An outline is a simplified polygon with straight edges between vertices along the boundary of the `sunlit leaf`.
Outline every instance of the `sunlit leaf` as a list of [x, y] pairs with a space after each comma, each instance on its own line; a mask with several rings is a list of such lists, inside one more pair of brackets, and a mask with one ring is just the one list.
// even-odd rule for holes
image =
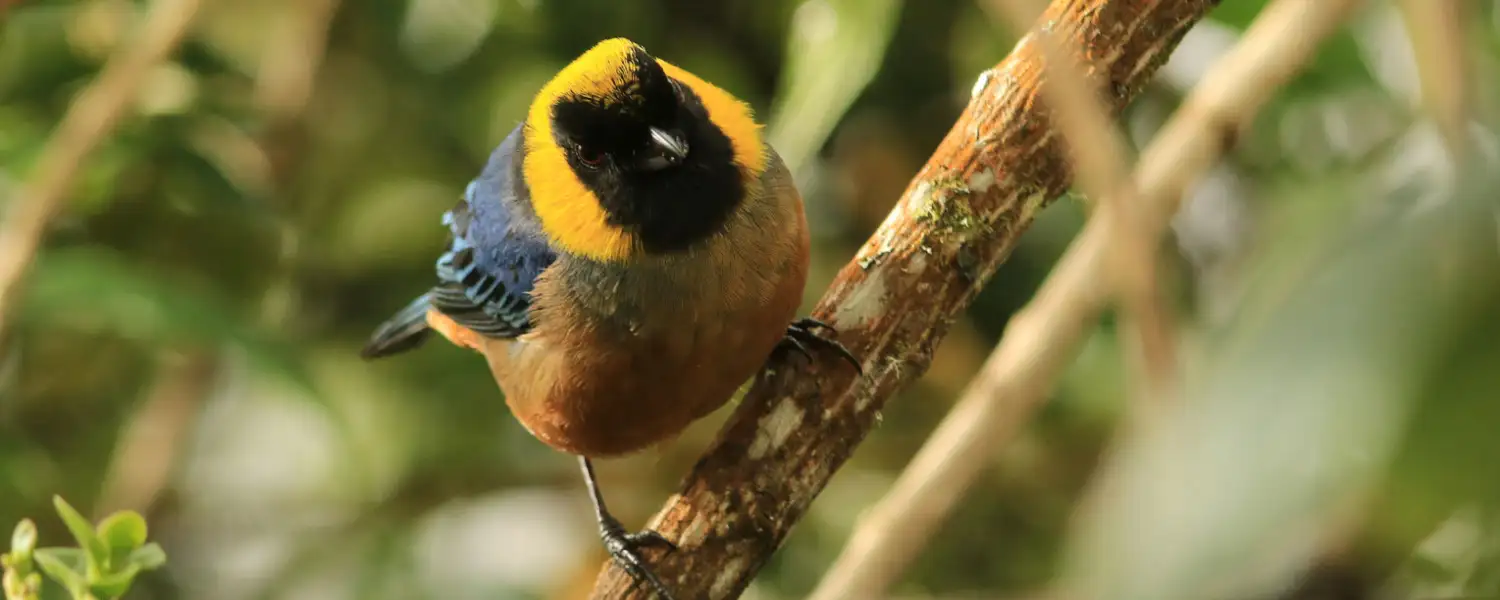
[[27, 559], [36, 548], [37, 538], [37, 529], [35, 523], [29, 519], [22, 519], [18, 524], [13, 533], [10, 551], [14, 556]]
[[900, 0], [807, 0], [796, 10], [790, 31], [782, 86], [771, 114], [768, 138], [794, 173], [820, 148], [849, 107], [877, 72], [893, 34], [901, 5]]
[[148, 543], [134, 550], [129, 557], [129, 564], [134, 565], [145, 571], [153, 570], [162, 567], [167, 561], [167, 555], [158, 543]]
[[435, 72], [448, 68], [472, 54], [493, 28], [498, 2], [491, 0], [408, 0], [405, 18], [402, 22], [399, 43], [411, 60], [425, 70]]
[[105, 566], [105, 572], [112, 572], [123, 567], [131, 554], [145, 543], [147, 536], [147, 525], [145, 520], [140, 514], [133, 511], [119, 511], [105, 518], [97, 527], [98, 535], [108, 550], [109, 559]]
[[35, 557], [37, 564], [47, 576], [70, 590], [82, 590], [87, 588], [87, 582], [85, 572], [87, 560], [83, 550], [75, 548], [45, 548], [37, 551]]
[[96, 533], [92, 524], [60, 496], [54, 496], [54, 506], [60, 517], [80, 547], [84, 552], [91, 570], [101, 570], [108, 560], [109, 551], [105, 544]]
[[89, 590], [96, 598], [105, 599], [113, 599], [124, 595], [129, 589], [140, 570], [139, 566], [131, 564], [124, 569], [118, 572], [103, 574], [93, 579], [89, 584]]
[[112, 514], [101, 521], [97, 528], [99, 536], [104, 542], [106, 546], [112, 549], [124, 549], [132, 551], [145, 543], [148, 534], [146, 521], [140, 514], [134, 511], [122, 511]]

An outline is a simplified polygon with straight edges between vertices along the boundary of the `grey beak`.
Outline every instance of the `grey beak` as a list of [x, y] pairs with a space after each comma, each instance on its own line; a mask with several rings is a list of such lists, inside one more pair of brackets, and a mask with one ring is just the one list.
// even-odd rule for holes
[[649, 130], [651, 139], [650, 150], [646, 154], [641, 166], [647, 170], [660, 170], [680, 163], [688, 154], [689, 148], [687, 143], [680, 134], [666, 131], [652, 126]]

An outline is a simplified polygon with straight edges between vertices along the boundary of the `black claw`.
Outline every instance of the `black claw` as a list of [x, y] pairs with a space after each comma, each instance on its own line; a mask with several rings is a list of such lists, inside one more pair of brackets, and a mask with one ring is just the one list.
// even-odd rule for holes
[[827, 323], [811, 317], [804, 317], [793, 322], [793, 325], [798, 326], [804, 329], [824, 329], [832, 332], [836, 332], [835, 328]]
[[863, 370], [859, 359], [841, 343], [818, 333], [814, 329], [822, 329], [832, 333], [836, 333], [835, 328], [828, 324], [810, 317], [803, 317], [789, 324], [783, 341], [784, 347], [797, 352], [810, 360], [813, 358], [807, 344], [816, 344], [832, 350], [836, 352], [855, 369], [858, 374], [863, 375]]
[[813, 359], [810, 349], [800, 340], [790, 335], [783, 338], [782, 342], [790, 351], [794, 351], [801, 355], [809, 361]]
[[619, 521], [609, 514], [599, 491], [591, 462], [586, 458], [580, 456], [580, 465], [595, 508], [601, 539], [612, 560], [637, 581], [643, 580], [650, 584], [659, 597], [665, 600], [676, 599], [656, 574], [649, 568], [639, 552], [642, 548], [654, 546], [666, 548], [670, 551], [675, 551], [677, 546], [658, 532], [650, 529], [635, 533], [627, 533]]
[[666, 586], [649, 567], [639, 553], [640, 548], [655, 546], [665, 546], [669, 551], [676, 550], [676, 545], [654, 530], [647, 530], [635, 533], [625, 533], [619, 522], [610, 517], [600, 523], [601, 540], [614, 562], [637, 580], [643, 580], [650, 584], [658, 596], [666, 600], [675, 600], [673, 596]]

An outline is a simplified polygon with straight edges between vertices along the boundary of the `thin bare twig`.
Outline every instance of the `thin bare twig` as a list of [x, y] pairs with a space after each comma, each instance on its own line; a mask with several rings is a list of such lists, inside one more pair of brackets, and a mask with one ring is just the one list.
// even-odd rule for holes
[[[178, 462], [182, 438], [195, 421], [220, 369], [221, 357], [217, 349], [193, 348], [180, 354], [169, 352], [154, 384], [154, 388], [119, 440], [99, 504], [100, 515], [122, 507], [147, 512], [167, 485]], [[326, 48], [328, 30], [339, 4], [338, 0], [307, 0], [287, 14], [266, 45], [256, 79], [256, 101], [268, 125], [260, 145], [274, 148], [271, 175], [277, 192], [283, 192], [295, 163], [295, 153], [287, 149], [285, 140], [300, 128]], [[284, 243], [280, 274], [262, 299], [262, 322], [265, 327], [282, 327], [290, 308], [291, 277], [285, 274], [294, 244]]]
[[[654, 527], [679, 547], [673, 553], [647, 552], [655, 570], [682, 597], [718, 599], [737, 597], [779, 546], [827, 482], [873, 428], [888, 398], [922, 374], [956, 314], [965, 310], [1041, 208], [1068, 188], [1072, 174], [1060, 139], [1048, 121], [1038, 81], [1046, 61], [1036, 46], [1021, 46], [976, 84], [969, 104], [883, 224], [835, 280], [812, 315], [836, 325], [839, 339], [863, 360], [863, 378], [833, 360], [805, 361], [790, 355], [772, 360], [672, 500], [659, 515]], [[1099, 58], [1111, 111], [1121, 111], [1169, 55], [1184, 33], [1213, 7], [1215, 0], [1061, 0], [1051, 3], [1044, 18], [1062, 44]], [[606, 565], [595, 587], [593, 598], [646, 597], [634, 580], [613, 565]]]
[[1468, 62], [1465, 50], [1465, 33], [1461, 14], [1465, 7], [1455, 0], [1402, 0], [1401, 6], [1421, 81], [1423, 103], [1437, 124], [1454, 159], [1461, 158], [1467, 145], [1468, 103]]
[[[340, 0], [303, 0], [299, 10], [285, 17], [276, 29], [260, 63], [255, 92], [256, 100], [266, 118], [265, 130], [258, 142], [269, 161], [271, 186], [277, 198], [284, 199], [291, 195], [289, 190], [307, 142], [302, 119], [315, 87], [316, 77], [325, 55], [330, 27], [340, 5]], [[273, 198], [270, 203], [278, 209], [277, 228], [279, 247], [275, 276], [263, 295], [261, 303], [261, 320], [268, 327], [282, 327], [293, 312], [299, 299], [293, 267], [302, 246], [301, 232], [296, 227], [293, 216], [298, 209], [307, 210], [307, 205], [293, 206]]]
[[278, 22], [259, 64], [254, 92], [256, 103], [271, 121], [294, 121], [301, 118], [311, 97], [326, 49], [329, 28], [340, 4], [339, 0], [302, 0], [297, 7]]
[[197, 416], [203, 398], [211, 392], [219, 371], [218, 357], [214, 354], [199, 349], [165, 356], [152, 390], [120, 436], [94, 512], [101, 516], [125, 509], [146, 512], [155, 502], [178, 466], [186, 431]]
[[[1346, 598], [1372, 597], [1382, 580], [1395, 569], [1396, 557], [1405, 556], [1452, 517], [1454, 506], [1440, 507], [1435, 505], [1418, 517], [1407, 515], [1401, 534], [1392, 536], [1383, 530], [1373, 552], [1370, 537], [1371, 531], [1381, 529], [1371, 524], [1373, 515], [1389, 514], [1391, 507], [1381, 502], [1389, 498], [1374, 489], [1357, 494], [1349, 509], [1338, 511], [1342, 519], [1327, 526], [1321, 550], [1294, 584], [1277, 595], [1280, 600], [1318, 600], [1331, 597]], [[1421, 99], [1424, 108], [1435, 124], [1458, 174], [1470, 157], [1470, 139], [1467, 131], [1470, 117], [1470, 67], [1463, 12], [1474, 8], [1452, 0], [1402, 0], [1401, 8], [1421, 83]]]
[[[878, 598], [926, 543], [992, 455], [1010, 439], [1046, 397], [1104, 306], [1112, 224], [1108, 219], [1093, 219], [1069, 248], [1029, 305], [1013, 317], [1003, 338], [977, 378], [889, 491], [863, 518], [847, 545], [811, 598], [815, 600]], [[1233, 50], [1219, 61], [1145, 150], [1135, 172], [1138, 222], [1149, 236], [1165, 229], [1185, 190], [1233, 144], [1239, 132], [1274, 93], [1307, 62], [1318, 45], [1346, 20], [1360, 0], [1277, 0], [1266, 7]]]
[[319, 73], [327, 51], [330, 31], [341, 5], [340, 0], [301, 0], [293, 9], [283, 13], [270, 27], [257, 70], [253, 97], [263, 119], [261, 133], [254, 143], [266, 159], [265, 181], [270, 191], [265, 202], [275, 210], [279, 250], [272, 280], [263, 293], [260, 304], [260, 322], [265, 328], [282, 328], [294, 312], [298, 298], [293, 266], [301, 246], [301, 236], [295, 224], [295, 216], [299, 210], [308, 210], [307, 202], [288, 201], [295, 196], [292, 189], [308, 143], [308, 127], [304, 116], [313, 97]]
[[61, 210], [77, 174], [87, 158], [111, 132], [137, 94], [147, 75], [177, 47], [198, 12], [201, 0], [157, 0], [152, 6], [135, 42], [110, 58], [98, 76], [76, 98], [43, 149], [32, 177], [8, 203], [5, 222], [0, 227], [0, 340], [4, 339], [4, 322], [14, 306], [23, 279], [36, 254], [51, 219]]
[[[1159, 241], [1141, 230], [1130, 207], [1136, 200], [1130, 176], [1130, 146], [1102, 101], [1096, 69], [1057, 44], [1047, 27], [1042, 27], [1022, 38], [1020, 44], [1041, 43], [1048, 67], [1042, 86], [1044, 95], [1056, 113], [1056, 122], [1075, 164], [1075, 180], [1086, 195], [1099, 201], [1096, 218], [1110, 218], [1112, 223], [1115, 292], [1125, 314], [1126, 338], [1136, 342], [1121, 344], [1126, 367], [1141, 370], [1139, 400], [1156, 400], [1167, 393], [1169, 384], [1175, 377], [1175, 349], [1171, 321], [1161, 301], [1155, 257]], [[1003, 12], [1006, 20], [1023, 33], [1044, 5], [1038, 0], [999, 0], [989, 4]]]

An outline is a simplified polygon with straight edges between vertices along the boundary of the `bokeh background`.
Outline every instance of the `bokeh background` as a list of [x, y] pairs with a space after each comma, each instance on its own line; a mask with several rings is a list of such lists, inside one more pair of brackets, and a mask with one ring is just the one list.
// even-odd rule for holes
[[[545, 79], [596, 40], [623, 35], [749, 100], [795, 171], [807, 200], [817, 250], [807, 306], [876, 226], [964, 105], [977, 74], [1005, 56], [1016, 39], [990, 0], [380, 0], [210, 1], [179, 55], [152, 73], [126, 122], [88, 163], [39, 260], [0, 356], [0, 530], [25, 516], [39, 519], [45, 543], [66, 542], [49, 504], [56, 493], [96, 516], [117, 507], [143, 510], [172, 562], [139, 585], [134, 597], [207, 600], [581, 598], [603, 558], [574, 460], [535, 442], [510, 416], [479, 358], [440, 342], [380, 363], [361, 362], [357, 351], [373, 327], [427, 286], [446, 231], [439, 221]], [[1330, 529], [1346, 541], [1326, 564], [1333, 580], [1367, 578], [1409, 597], [1500, 597], [1500, 446], [1500, 346], [1494, 213], [1474, 209], [1494, 196], [1490, 182], [1457, 178], [1436, 130], [1419, 112], [1417, 66], [1398, 10], [1375, 1], [1255, 122], [1234, 154], [1193, 189], [1166, 248], [1167, 281], [1199, 403], [1168, 426], [1186, 443], [1112, 468], [1125, 492], [1102, 496], [1105, 526], [1076, 528], [1073, 516], [1130, 409], [1113, 322], [1099, 326], [1041, 414], [1003, 449], [897, 590], [908, 597], [1022, 598], [1074, 567], [1121, 585], [1120, 598], [1196, 589], [1192, 569], [1268, 572], [1320, 556]], [[885, 410], [880, 425], [824, 493], [745, 597], [796, 598], [808, 592], [843, 544], [862, 509], [878, 498], [977, 370], [1013, 312], [1025, 303], [1085, 219], [1087, 203], [1069, 196], [1048, 207], [966, 316], [954, 324], [929, 372]], [[13, 1], [0, 21], [0, 207], [6, 201], [74, 95], [130, 33], [145, 4], [128, 0]], [[1194, 30], [1124, 120], [1133, 140], [1143, 144], [1265, 3], [1228, 1]], [[722, 423], [723, 410], [664, 448], [601, 464], [601, 482], [616, 514], [633, 527], [654, 513]], [[1500, 34], [1494, 2], [1481, 1], [1469, 13], [1476, 145], [1492, 151], [1493, 78]]]

